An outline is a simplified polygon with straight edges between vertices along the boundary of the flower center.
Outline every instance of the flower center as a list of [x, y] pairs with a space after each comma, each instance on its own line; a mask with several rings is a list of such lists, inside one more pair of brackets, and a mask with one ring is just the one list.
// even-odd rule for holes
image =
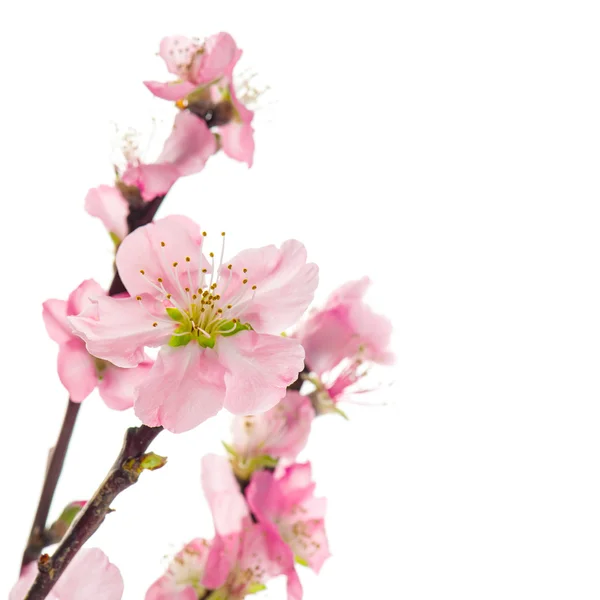
[[[228, 264], [226, 269], [222, 269], [223, 263], [224, 245], [223, 241], [219, 265], [215, 266], [215, 256], [213, 252], [209, 254], [212, 263], [210, 271], [206, 268], [200, 268], [195, 276], [190, 270], [191, 257], [186, 256], [183, 261], [172, 262], [169, 277], [158, 277], [155, 283], [148, 278], [143, 269], [139, 272], [154, 288], [162, 294], [166, 312], [170, 320], [179, 324], [169, 342], [170, 347], [184, 346], [193, 341], [206, 348], [212, 348], [219, 336], [227, 337], [252, 328], [250, 324], [241, 322], [239, 316], [242, 306], [246, 308], [253, 300], [257, 289], [257, 285], [248, 285], [247, 269], [243, 268], [239, 274], [241, 284], [237, 293], [228, 297], [227, 293], [234, 275], [232, 264]], [[166, 244], [161, 242], [161, 249], [165, 248]], [[155, 321], [151, 324], [155, 327], [159, 324]], [[200, 266], [204, 257], [201, 253]], [[137, 300], [142, 302], [142, 298], [138, 295]], [[166, 285], [175, 288], [167, 290]], [[222, 236], [224, 241], [225, 232]]]

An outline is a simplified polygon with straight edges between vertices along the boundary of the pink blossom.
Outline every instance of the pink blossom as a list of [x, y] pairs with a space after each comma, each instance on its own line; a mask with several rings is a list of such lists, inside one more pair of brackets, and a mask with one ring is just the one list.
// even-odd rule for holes
[[102, 398], [109, 408], [123, 410], [133, 406], [133, 391], [149, 372], [152, 364], [148, 357], [143, 356], [136, 369], [122, 369], [104, 360], [96, 358], [88, 353], [84, 342], [73, 333], [68, 321], [69, 317], [77, 315], [92, 305], [92, 297], [105, 297], [106, 293], [98, 283], [91, 279], [83, 282], [70, 295], [67, 301], [55, 299], [50, 299], [43, 303], [43, 318], [49, 336], [59, 344], [58, 363], [58, 376], [69, 393], [73, 402], [80, 403], [97, 387]]
[[[118, 600], [122, 598], [124, 586], [122, 578], [118, 568], [110, 562], [104, 553], [98, 549], [83, 549], [75, 556], [48, 596], [48, 600]], [[28, 564], [19, 580], [12, 589], [9, 595], [9, 600], [23, 600], [34, 581], [38, 571], [36, 562]]]
[[271, 459], [285, 458], [293, 461], [306, 444], [310, 431], [313, 418], [315, 413], [309, 398], [301, 395], [295, 391], [287, 391], [286, 395], [278, 404], [268, 411], [261, 414], [250, 416], [236, 416], [232, 424], [233, 442], [230, 451], [233, 455], [234, 467], [239, 475], [244, 478], [256, 469], [264, 466], [262, 462]]
[[146, 201], [150, 201], [157, 197], [165, 195], [176, 181], [181, 177], [200, 172], [204, 167], [208, 159], [215, 153], [217, 148], [215, 138], [208, 128], [205, 122], [187, 111], [182, 111], [176, 116], [172, 133], [166, 141], [163, 150], [155, 162], [151, 164], [145, 164], [137, 160], [130, 162], [127, 168], [121, 176], [121, 181], [128, 186], [134, 186], [138, 188], [142, 197]]
[[191, 541], [175, 556], [165, 574], [158, 579], [149, 589], [146, 594], [145, 600], [196, 600], [204, 595], [206, 590], [202, 582], [206, 569], [206, 565], [210, 547], [210, 543], [203, 539], [198, 538]]
[[97, 187], [90, 189], [85, 199], [85, 209], [90, 215], [100, 219], [117, 245], [128, 233], [127, 217], [129, 213], [129, 207], [127, 202], [119, 190], [115, 186], [101, 185]]
[[138, 389], [134, 411], [147, 426], [161, 425], [173, 432], [188, 431], [224, 408], [235, 414], [249, 414], [266, 411], [280, 400], [303, 366], [304, 353], [300, 341], [278, 334], [298, 320], [312, 299], [318, 280], [318, 267], [307, 263], [305, 246], [291, 239], [279, 248], [272, 246], [243, 251], [227, 263], [216, 265], [213, 252], [209, 263], [202, 253], [203, 236], [195, 223], [184, 216], [171, 216], [142, 227], [127, 236], [118, 250], [116, 261], [121, 278], [131, 297], [127, 299], [97, 298], [82, 315], [69, 319], [75, 331], [85, 342], [89, 352], [122, 367], [134, 367], [142, 361], [144, 346], [161, 347], [157, 359], [149, 375]]
[[369, 278], [365, 277], [360, 280], [346, 283], [330, 296], [323, 309], [313, 311], [300, 327], [297, 336], [305, 349], [307, 365], [316, 376], [315, 383], [318, 389], [318, 399], [324, 410], [328, 404], [334, 406], [347, 392], [352, 391], [354, 384], [366, 374], [369, 364], [391, 364], [394, 356], [389, 349], [392, 327], [390, 321], [385, 317], [376, 313], [364, 302], [363, 297], [370, 283]]
[[309, 463], [291, 465], [274, 474], [268, 471], [259, 471], [254, 474], [246, 491], [246, 496], [251, 509], [259, 522], [277, 532], [286, 545], [284, 551], [301, 563], [309, 566], [318, 573], [326, 559], [330, 556], [324, 525], [326, 502], [325, 498], [317, 498], [313, 496], [315, 484], [311, 481], [311, 467]]
[[217, 535], [211, 546], [203, 582], [205, 586], [215, 590], [215, 597], [230, 600], [240, 600], [248, 595], [264, 589], [267, 582], [278, 575], [286, 575], [287, 583], [288, 600], [302, 600], [302, 587], [294, 566], [293, 557], [285, 553], [284, 545], [278, 535], [268, 528], [260, 524], [254, 524], [247, 519], [236, 543], [237, 553], [233, 560], [222, 538]]
[[228, 69], [232, 62], [237, 61], [240, 52], [233, 39], [228, 33], [221, 32], [202, 41], [181, 36], [172, 36], [166, 37], [161, 41], [159, 54], [166, 64], [168, 71], [177, 76], [176, 80], [164, 83], [149, 81], [143, 82], [153, 94], [163, 99], [174, 101], [184, 98], [198, 88], [216, 82], [228, 74]]

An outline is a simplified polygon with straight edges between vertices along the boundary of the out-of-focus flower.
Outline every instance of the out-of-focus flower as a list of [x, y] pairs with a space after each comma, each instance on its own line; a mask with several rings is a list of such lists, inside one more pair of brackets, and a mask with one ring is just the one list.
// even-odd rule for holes
[[110, 409], [123, 410], [132, 407], [134, 390], [148, 374], [153, 362], [145, 355], [141, 356], [138, 364], [135, 369], [126, 369], [120, 368], [109, 362], [95, 357], [88, 352], [84, 342], [74, 334], [68, 321], [69, 317], [77, 315], [92, 305], [92, 298], [100, 297], [105, 298], [107, 294], [96, 281], [91, 279], [83, 282], [72, 292], [67, 300], [50, 299], [43, 303], [43, 318], [49, 337], [59, 344], [58, 363], [58, 374], [62, 383], [69, 393], [72, 402], [81, 403], [97, 386], [101, 397]]
[[205, 573], [207, 560], [210, 547], [210, 543], [203, 539], [197, 538], [186, 544], [182, 550], [174, 557], [165, 574], [152, 584], [145, 596], [145, 600], [196, 600], [203, 597], [206, 591], [202, 582]]
[[122, 367], [134, 367], [143, 360], [145, 346], [161, 347], [152, 371], [139, 388], [135, 402], [135, 412], [147, 426], [161, 425], [173, 432], [182, 432], [193, 428], [225, 407], [234, 414], [251, 414], [268, 410], [282, 398], [303, 367], [304, 352], [299, 340], [278, 335], [298, 320], [312, 299], [318, 280], [318, 267], [306, 261], [306, 250], [301, 243], [290, 239], [279, 248], [271, 246], [241, 252], [228, 263], [223, 263], [224, 244], [218, 266], [212, 252], [209, 263], [202, 253], [203, 236], [197, 224], [184, 216], [171, 216], [137, 229], [121, 243], [116, 259], [119, 274], [131, 297], [127, 299], [97, 298], [83, 314], [70, 319], [73, 328], [86, 343], [89, 352]]
[[250, 507], [259, 522], [278, 534], [285, 544], [283, 550], [301, 564], [309, 566], [318, 573], [326, 559], [330, 556], [324, 525], [326, 502], [325, 498], [314, 498], [315, 485], [312, 481], [310, 463], [290, 465], [276, 473], [265, 471], [259, 471], [254, 474], [246, 491], [246, 496]]
[[360, 391], [354, 385], [365, 375], [372, 364], [393, 364], [394, 356], [389, 349], [392, 329], [390, 321], [385, 317], [374, 312], [364, 301], [363, 297], [370, 283], [369, 278], [365, 277], [357, 281], [348, 282], [333, 293], [322, 309], [312, 311], [299, 328], [297, 335], [306, 351], [306, 363], [312, 374], [309, 378], [315, 385], [317, 390], [314, 396], [317, 412], [326, 412], [330, 410], [339, 410], [336, 405], [346, 394]]
[[[119, 569], [109, 561], [105, 554], [98, 549], [84, 549], [78, 552], [48, 595], [48, 600], [121, 600], [123, 593], [124, 585]], [[29, 564], [9, 594], [9, 600], [23, 600], [34, 581], [38, 571], [36, 562]]]
[[309, 398], [294, 391], [287, 391], [286, 395], [278, 404], [268, 411], [262, 414], [235, 417], [232, 427], [233, 439], [231, 446], [225, 445], [232, 457], [232, 465], [237, 475], [242, 479], [248, 479], [255, 470], [266, 467], [274, 467], [280, 457], [293, 461], [306, 444], [315, 413]]

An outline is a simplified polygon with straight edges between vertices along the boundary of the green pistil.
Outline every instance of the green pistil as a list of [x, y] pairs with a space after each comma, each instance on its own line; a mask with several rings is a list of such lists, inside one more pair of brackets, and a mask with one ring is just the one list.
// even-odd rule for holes
[[[183, 312], [176, 308], [167, 308], [166, 311], [169, 317], [180, 324], [169, 341], [169, 345], [173, 347], [185, 346], [194, 339], [202, 348], [213, 348], [216, 342], [218, 336], [228, 337], [245, 330], [251, 330], [250, 324], [244, 324], [236, 320], [220, 319], [210, 323], [208, 314], [205, 318], [200, 308], [196, 305], [192, 305], [189, 311]], [[198, 327], [204, 330], [202, 332]]]

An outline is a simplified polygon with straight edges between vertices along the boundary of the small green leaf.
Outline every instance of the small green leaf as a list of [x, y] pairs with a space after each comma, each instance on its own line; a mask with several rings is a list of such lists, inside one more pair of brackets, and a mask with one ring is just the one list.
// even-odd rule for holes
[[307, 566], [309, 566], [308, 562], [304, 559], [296, 555], [295, 558], [295, 562], [303, 566], [309, 567]]
[[174, 347], [185, 346], [190, 342], [192, 338], [191, 333], [186, 335], [176, 335], [172, 336], [168, 343], [169, 346]]
[[166, 311], [170, 318], [177, 322], [183, 323], [184, 322], [186, 318], [182, 312], [178, 309], [173, 307], [167, 307]]
[[153, 471], [162, 467], [166, 464], [167, 458], [158, 455], [152, 452], [151, 452], [144, 455], [140, 463], [140, 470], [149, 470]]

